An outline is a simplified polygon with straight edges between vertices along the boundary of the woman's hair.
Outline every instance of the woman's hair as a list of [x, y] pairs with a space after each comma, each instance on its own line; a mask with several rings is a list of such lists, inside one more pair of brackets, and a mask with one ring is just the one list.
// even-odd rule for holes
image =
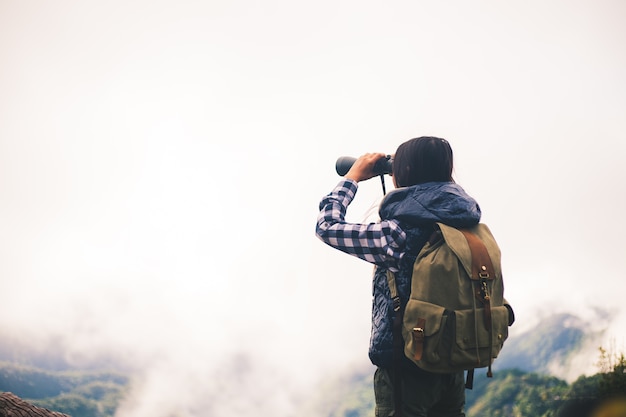
[[423, 136], [409, 140], [401, 144], [397, 149], [393, 159], [392, 168], [392, 173], [395, 178], [395, 182], [398, 187], [404, 187], [429, 182], [453, 182], [452, 176], [453, 166], [453, 154], [450, 144], [445, 139], [434, 137]]

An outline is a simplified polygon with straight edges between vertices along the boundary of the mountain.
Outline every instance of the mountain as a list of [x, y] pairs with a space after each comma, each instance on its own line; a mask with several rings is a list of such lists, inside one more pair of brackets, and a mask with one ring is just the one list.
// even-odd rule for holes
[[0, 392], [10, 392], [36, 406], [65, 413], [75, 417], [106, 417], [113, 416], [118, 405], [126, 392], [129, 381], [129, 376], [117, 372], [105, 371], [49, 371], [34, 367], [4, 362], [0, 362]]
[[[474, 389], [466, 391], [466, 413], [471, 416], [496, 416], [521, 415], [526, 417], [555, 415], [553, 411], [567, 404], [568, 393], [576, 387], [578, 395], [583, 391], [597, 384], [597, 379], [581, 377], [570, 386], [563, 375], [552, 375], [554, 369], [566, 369], [577, 356], [601, 335], [601, 331], [591, 331], [592, 326], [574, 315], [565, 313], [550, 316], [539, 321], [536, 326], [508, 339], [493, 367], [494, 378], [487, 378], [484, 369], [475, 370]], [[334, 417], [369, 417], [373, 416], [374, 402], [372, 384], [374, 368], [367, 363], [359, 369], [348, 371], [347, 375], [338, 377], [319, 388], [319, 397], [312, 401], [318, 406], [311, 415]]]
[[[602, 350], [603, 373], [589, 377], [581, 377], [569, 384], [562, 376], [552, 374], [553, 369], [568, 367], [577, 356], [600, 336], [600, 331], [592, 332], [585, 321], [571, 314], [557, 314], [539, 321], [536, 326], [507, 340], [504, 348], [494, 364], [494, 378], [486, 378], [484, 368], [476, 371], [473, 390], [466, 391], [466, 408], [469, 416], [493, 416], [520, 415], [527, 417], [557, 417], [556, 410], [569, 405], [578, 412], [595, 405], [589, 398], [598, 399], [601, 392], [626, 392], [626, 377], [623, 357], [616, 359]], [[0, 392], [10, 392], [40, 407], [65, 413], [75, 417], [111, 417], [128, 391], [132, 372], [120, 370], [104, 371], [98, 369], [114, 369], [109, 366], [113, 362], [108, 359], [87, 364], [80, 368], [63, 359], [59, 349], [37, 350], [16, 344], [2, 345], [6, 340], [0, 339]], [[304, 404], [297, 417], [372, 417], [374, 408], [372, 381], [374, 367], [364, 359], [364, 364], [327, 377], [322, 385], [312, 388], [308, 404]], [[575, 416], [574, 411], [566, 416]]]
[[131, 371], [121, 361], [112, 356], [108, 356], [104, 354], [94, 359], [93, 357], [88, 360], [81, 360], [75, 357], [71, 358], [67, 357], [65, 347], [61, 339], [52, 337], [46, 340], [45, 343], [31, 343], [0, 332], [0, 361], [28, 366], [53, 371], [114, 369], [123, 372]]
[[591, 332], [592, 327], [581, 319], [571, 314], [563, 313], [550, 316], [540, 321], [535, 327], [507, 340], [502, 351], [494, 363], [494, 369], [518, 369], [531, 372], [549, 373], [549, 369], [559, 369], [567, 366], [570, 361], [586, 346], [586, 342], [599, 336], [599, 332]]

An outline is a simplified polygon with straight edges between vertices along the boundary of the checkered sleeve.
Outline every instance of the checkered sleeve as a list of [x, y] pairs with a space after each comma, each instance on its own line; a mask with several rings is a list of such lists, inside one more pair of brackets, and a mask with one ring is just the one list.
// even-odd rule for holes
[[367, 224], [349, 223], [345, 221], [345, 216], [348, 206], [355, 196], [357, 189], [357, 183], [347, 179], [339, 183], [335, 189], [321, 200], [319, 207], [320, 212], [317, 219], [316, 234], [325, 243], [337, 249], [371, 263], [397, 271], [399, 262], [403, 255], [403, 250], [406, 240], [406, 234], [396, 220], [384, 220], [380, 222]]

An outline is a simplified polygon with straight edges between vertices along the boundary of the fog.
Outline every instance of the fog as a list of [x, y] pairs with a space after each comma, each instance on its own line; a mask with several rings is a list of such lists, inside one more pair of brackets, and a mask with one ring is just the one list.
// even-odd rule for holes
[[[0, 0], [0, 257], [0, 332], [41, 347], [53, 343], [76, 365], [107, 354], [134, 370], [132, 397], [120, 407], [118, 416], [301, 415], [317, 383], [354, 367], [367, 366], [372, 267], [322, 244], [313, 234], [319, 200], [339, 182], [333, 166], [337, 157], [377, 151], [392, 153], [400, 142], [424, 134], [447, 138], [455, 151], [455, 178], [481, 205], [484, 219], [502, 247], [506, 294], [519, 318], [511, 333], [525, 331], [553, 312], [570, 311], [604, 329], [602, 342], [623, 345], [625, 324], [623, 267], [626, 200], [626, 96], [625, 3], [618, 1], [445, 2], [403, 1], [385, 4], [375, 2], [195, 1], [25, 2]], [[362, 183], [348, 219], [359, 222], [383, 194], [379, 180]], [[574, 368], [557, 370], [569, 378], [593, 370], [594, 354], [579, 357]]]

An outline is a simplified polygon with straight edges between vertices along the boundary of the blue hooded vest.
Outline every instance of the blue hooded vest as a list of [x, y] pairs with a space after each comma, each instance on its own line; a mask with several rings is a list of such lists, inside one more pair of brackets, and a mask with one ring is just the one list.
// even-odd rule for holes
[[[380, 220], [396, 219], [407, 234], [407, 243], [404, 255], [400, 262], [399, 271], [395, 274], [398, 292], [403, 306], [407, 303], [410, 293], [413, 264], [418, 254], [434, 230], [434, 223], [439, 222], [458, 228], [472, 227], [480, 221], [481, 213], [479, 205], [458, 184], [451, 182], [431, 182], [402, 188], [389, 192], [382, 202], [379, 210]], [[388, 269], [377, 266], [374, 273], [373, 286], [372, 325], [369, 353], [370, 361], [378, 367], [391, 367], [393, 346], [392, 327], [394, 314], [386, 274]]]

